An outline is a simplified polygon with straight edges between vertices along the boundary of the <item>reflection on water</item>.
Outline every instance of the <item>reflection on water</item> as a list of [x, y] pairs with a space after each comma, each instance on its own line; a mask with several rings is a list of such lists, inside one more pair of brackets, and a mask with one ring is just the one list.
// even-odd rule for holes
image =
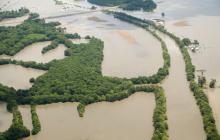
[[6, 103], [4, 103], [0, 102], [0, 132], [3, 132], [9, 128], [12, 122], [13, 117], [12, 114], [13, 113], [9, 113], [6, 108]]
[[10, 65], [1, 65], [0, 68], [0, 78], [1, 76], [0, 82], [1, 84], [6, 85], [10, 87], [13, 87], [17, 89], [26, 89], [31, 87], [32, 86], [29, 81], [31, 77], [35, 78], [45, 73], [45, 71], [39, 70], [29, 68], [25, 68], [17, 65], [8, 64]]
[[[141, 140], [148, 140], [152, 138], [153, 132], [153, 111], [155, 107], [155, 102], [154, 95], [150, 93], [149, 94], [143, 93], [137, 93], [128, 98], [124, 100], [111, 103], [104, 102], [98, 103], [93, 104], [86, 107], [86, 111], [83, 118], [79, 118], [76, 107], [78, 105], [75, 103], [63, 103], [37, 106], [37, 111], [39, 118], [41, 122], [42, 130], [38, 135], [27, 138], [25, 140], [62, 140], [60, 139], [69, 140], [74, 140], [72, 139], [81, 140], [132, 140], [136, 139]], [[23, 117], [24, 121], [30, 115], [25, 115], [25, 112]]]

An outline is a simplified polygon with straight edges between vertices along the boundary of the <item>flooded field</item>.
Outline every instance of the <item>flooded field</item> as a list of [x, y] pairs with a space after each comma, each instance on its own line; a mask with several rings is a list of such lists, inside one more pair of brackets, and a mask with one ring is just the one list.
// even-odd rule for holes
[[[39, 118], [41, 122], [42, 130], [38, 135], [27, 138], [24, 140], [36, 140], [49, 139], [58, 140], [62, 139], [69, 140], [75, 139], [84, 140], [104, 140], [132, 140], [136, 139], [140, 140], [151, 139], [153, 132], [153, 111], [155, 107], [155, 101], [153, 93], [137, 93], [128, 98], [124, 100], [111, 103], [104, 102], [98, 103], [93, 104], [86, 107], [86, 111], [83, 118], [80, 118], [76, 109], [77, 105], [76, 103], [60, 103], [56, 104], [44, 105], [37, 106], [37, 111]], [[30, 111], [28, 107], [22, 107], [24, 122], [28, 122], [27, 125], [28, 126], [32, 125], [28, 117], [30, 117], [28, 111]]]
[[14, 87], [16, 89], [27, 89], [31, 87], [32, 86], [30, 82], [29, 83], [30, 78], [35, 78], [45, 73], [45, 71], [33, 69], [31, 68], [26, 68], [16, 65], [8, 64], [10, 65], [1, 65], [0, 68], [0, 76], [1, 78], [0, 83], [7, 86], [12, 87]]

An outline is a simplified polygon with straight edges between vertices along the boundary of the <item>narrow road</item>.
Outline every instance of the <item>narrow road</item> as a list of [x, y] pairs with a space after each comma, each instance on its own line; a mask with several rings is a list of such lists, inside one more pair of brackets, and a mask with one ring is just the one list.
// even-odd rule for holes
[[205, 131], [204, 133], [202, 118], [198, 107], [192, 93], [189, 88], [189, 83], [187, 82], [185, 70], [185, 64], [181, 53], [178, 47], [174, 41], [169, 37], [161, 33], [159, 33], [160, 37], [164, 40], [167, 46], [171, 59], [171, 64], [170, 73], [168, 77], [164, 81], [162, 84], [165, 91], [166, 96], [167, 100], [167, 112], [168, 118], [169, 134], [170, 140], [205, 140], [206, 138]]

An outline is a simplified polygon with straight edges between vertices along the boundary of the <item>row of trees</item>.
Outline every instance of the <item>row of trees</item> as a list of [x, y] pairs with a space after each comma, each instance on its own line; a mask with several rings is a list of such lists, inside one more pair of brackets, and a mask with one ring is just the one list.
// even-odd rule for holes
[[37, 63], [33, 61], [28, 61], [26, 62], [17, 60], [5, 59], [0, 59], [0, 65], [11, 64], [19, 65], [24, 67], [27, 68], [32, 68], [42, 70], [47, 70], [57, 61], [55, 60], [52, 61], [48, 63], [43, 64], [45, 63]]
[[7, 11], [0, 11], [0, 22], [2, 19], [9, 18], [14, 18], [23, 16], [29, 13], [29, 10], [25, 8], [21, 8], [17, 10]]
[[38, 116], [36, 112], [36, 105], [31, 105], [31, 109], [32, 123], [33, 127], [32, 131], [32, 135], [34, 135], [38, 134], [41, 130], [41, 126]]
[[123, 9], [126, 10], [140, 10], [142, 9], [146, 11], [150, 11], [154, 10], [157, 6], [155, 2], [152, 0], [88, 0], [89, 2], [97, 5], [106, 6], [118, 6]]

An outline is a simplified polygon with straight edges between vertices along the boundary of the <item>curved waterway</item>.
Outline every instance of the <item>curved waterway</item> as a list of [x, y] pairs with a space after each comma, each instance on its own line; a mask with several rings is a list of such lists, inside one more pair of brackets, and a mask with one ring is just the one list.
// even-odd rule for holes
[[[25, 138], [25, 140], [62, 140], [60, 139], [69, 140], [122, 140], [135, 140], [133, 139], [142, 140], [150, 140], [153, 134], [153, 111], [155, 107], [155, 98], [153, 93], [136, 93], [128, 98], [121, 101], [111, 103], [107, 102], [103, 102], [92, 104], [86, 107], [86, 111], [83, 118], [79, 118], [77, 110], [77, 103], [59, 103], [47, 105], [41, 105], [37, 106], [37, 112], [41, 123], [42, 129], [38, 135]], [[25, 125], [29, 128], [31, 127], [30, 114], [30, 108], [26, 106], [18, 107], [21, 111]]]
[[45, 71], [33, 69], [31, 68], [26, 68], [16, 65], [8, 64], [10, 65], [1, 65], [0, 68], [0, 78], [1, 76], [0, 83], [2, 84], [10, 87], [14, 87], [16, 89], [27, 89], [31, 87], [33, 85], [29, 82], [30, 78], [35, 78], [45, 73]]
[[189, 88], [189, 83], [187, 82], [185, 70], [185, 64], [181, 53], [178, 47], [174, 41], [172, 39], [165, 35], [160, 33], [160, 35], [165, 42], [168, 48], [169, 53], [171, 58], [171, 64], [170, 73], [167, 79], [165, 79], [162, 85], [165, 90], [166, 97], [167, 101], [167, 110], [169, 131], [170, 140], [205, 140], [206, 138], [205, 131], [204, 133], [202, 118], [198, 107], [192, 93]]

